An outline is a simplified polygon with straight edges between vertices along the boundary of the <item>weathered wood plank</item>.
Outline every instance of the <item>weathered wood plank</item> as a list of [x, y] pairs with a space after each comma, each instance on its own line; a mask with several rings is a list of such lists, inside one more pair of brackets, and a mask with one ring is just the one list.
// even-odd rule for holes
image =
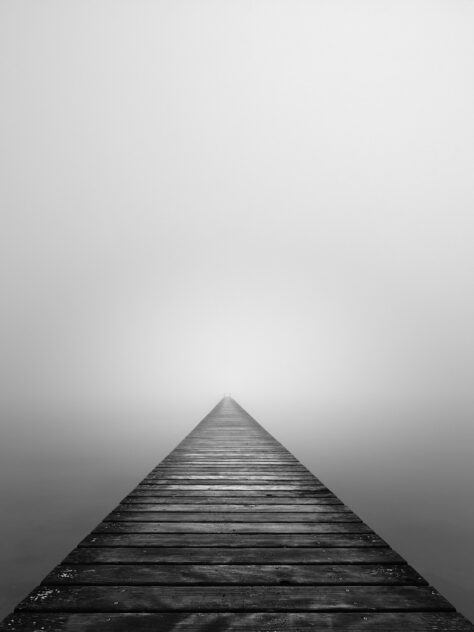
[[258, 445], [254, 448], [250, 446], [242, 446], [236, 443], [231, 444], [228, 442], [222, 443], [218, 446], [194, 446], [190, 444], [181, 449], [177, 448], [166, 457], [162, 462], [163, 463], [183, 458], [200, 458], [203, 456], [213, 455], [219, 457], [227, 457], [227, 455], [234, 458], [240, 458], [244, 459], [253, 458], [258, 459], [279, 458], [298, 461], [289, 451], [268, 444]]
[[297, 461], [293, 461], [278, 459], [280, 460], [270, 459], [261, 459], [257, 460], [247, 459], [220, 459], [203, 457], [200, 459], [186, 460], [180, 461], [176, 460], [167, 462], [166, 465], [181, 463], [183, 468], [194, 465], [213, 465], [218, 466], [237, 465], [241, 465], [249, 467], [253, 467], [255, 465], [264, 465], [273, 466], [290, 465], [293, 463], [296, 465], [300, 465]]
[[327, 490], [324, 486], [316, 483], [305, 483], [291, 482], [279, 484], [265, 483], [244, 484], [208, 483], [199, 484], [194, 482], [184, 483], [162, 483], [145, 479], [139, 485], [139, 489], [145, 486], [152, 486], [157, 489], [170, 490], [211, 491], [221, 491], [225, 490], [240, 491], [279, 491], [283, 490], [288, 491], [305, 491]]
[[[222, 477], [228, 474], [236, 474], [240, 473], [243, 475], [247, 472], [252, 475], [257, 475], [261, 473], [262, 475], [277, 474], [291, 474], [294, 476], [303, 476], [317, 478], [307, 471], [302, 471], [294, 467], [288, 467], [273, 463], [268, 463], [266, 468], [262, 467], [258, 470], [258, 466], [251, 463], [244, 465], [237, 466], [230, 462], [222, 463], [213, 465], [210, 459], [204, 459], [200, 464], [184, 463], [181, 469], [181, 474], [185, 474], [189, 472], [191, 474], [207, 473], [211, 475], [219, 473]], [[168, 465], [166, 469], [158, 471], [152, 470], [148, 475], [160, 476], [164, 474], [176, 474], [178, 467], [171, 467]]]
[[302, 465], [302, 463], [287, 453], [273, 453], [263, 449], [252, 454], [246, 450], [240, 454], [226, 450], [219, 453], [215, 452], [207, 452], [199, 454], [186, 453], [174, 454], [161, 462], [163, 466], [192, 463], [203, 464], [217, 462], [217, 463], [234, 464], [244, 463], [245, 464], [257, 464], [267, 465], [271, 463], [275, 463], [279, 465]]
[[435, 611], [452, 610], [452, 606], [433, 588], [421, 586], [320, 586], [316, 587], [296, 586], [228, 586], [224, 587], [166, 586], [39, 586], [18, 606], [19, 610], [35, 611], [90, 612], [109, 612], [198, 611], [202, 612], [211, 611], [290, 611], [294, 610], [321, 611], [341, 610], [356, 611]]
[[214, 492], [220, 493], [225, 492], [238, 492], [242, 495], [258, 492], [261, 494], [284, 492], [286, 496], [299, 493], [308, 495], [316, 493], [323, 493], [327, 491], [325, 487], [317, 485], [313, 485], [291, 484], [292, 483], [271, 485], [259, 484], [246, 485], [234, 484], [164, 484], [160, 485], [153, 482], [149, 482], [145, 480], [135, 489], [140, 490], [151, 490], [160, 494], [167, 491], [181, 494], [192, 493], [208, 494]]
[[172, 457], [168, 457], [165, 462], [176, 461], [182, 461], [212, 457], [228, 460], [231, 459], [240, 459], [244, 460], [253, 459], [258, 460], [273, 459], [293, 462], [296, 460], [288, 451], [274, 450], [268, 448], [256, 450], [250, 450], [248, 447], [240, 449], [230, 448], [192, 450], [174, 451]]
[[[276, 466], [265, 463], [246, 465], [235, 464], [227, 461], [222, 465], [213, 465], [207, 458], [206, 462], [200, 462], [193, 465], [188, 464], [190, 469], [200, 471], [204, 470], [217, 471], [221, 469], [224, 471], [235, 471], [235, 470], [264, 472], [271, 473], [275, 470], [298, 474], [298, 473], [315, 474], [299, 462], [283, 463]], [[184, 472], [178, 463], [161, 463], [150, 471], [152, 472], [173, 471], [177, 473]]]
[[371, 532], [367, 533], [324, 533], [316, 534], [272, 533], [246, 534], [236, 533], [230, 534], [214, 533], [210, 534], [200, 533], [187, 534], [173, 533], [92, 533], [78, 545], [88, 547], [102, 546], [171, 547], [177, 546], [182, 547], [276, 547], [289, 548], [324, 547], [388, 546], [378, 535]]
[[233, 522], [247, 522], [251, 520], [253, 524], [264, 522], [276, 522], [280, 523], [284, 522], [299, 523], [306, 522], [310, 523], [327, 522], [360, 522], [359, 518], [350, 511], [302, 512], [264, 512], [260, 513], [256, 512], [250, 514], [246, 512], [206, 512], [202, 511], [196, 512], [185, 511], [179, 512], [149, 511], [112, 511], [104, 521], [137, 522], [208, 522], [212, 523]]
[[103, 522], [95, 528], [94, 533], [108, 532], [113, 533], [221, 533], [234, 533], [238, 534], [253, 533], [287, 533], [291, 534], [304, 533], [366, 533], [371, 531], [366, 525], [360, 522], [340, 523], [283, 523], [269, 522], [259, 523], [249, 522], [221, 523], [189, 522], [174, 523], [166, 522]]
[[226, 489], [202, 490], [197, 490], [189, 488], [177, 491], [175, 490], [168, 490], [149, 485], [141, 487], [139, 486], [133, 491], [132, 495], [137, 496], [153, 496], [158, 494], [162, 497], [169, 496], [183, 498], [187, 496], [196, 496], [209, 498], [222, 496], [229, 497], [233, 496], [240, 497], [244, 495], [249, 498], [252, 497], [260, 497], [265, 496], [269, 498], [286, 497], [290, 494], [294, 499], [299, 498], [305, 498], [334, 497], [332, 493], [326, 489], [316, 490], [274, 490], [270, 491], [260, 490], [230, 490]]
[[245, 613], [239, 612], [217, 613], [101, 613], [35, 613], [19, 612], [8, 618], [0, 628], [1, 632], [29, 632], [36, 630], [43, 632], [198, 632], [247, 632], [252, 629], [261, 632], [298, 632], [302, 631], [339, 632], [472, 632], [473, 627], [463, 616], [453, 612], [390, 612], [386, 613], [358, 612], [339, 612], [323, 613], [305, 612], [283, 613]]
[[391, 549], [386, 547], [332, 548], [304, 548], [300, 547], [260, 548], [229, 548], [197, 547], [162, 548], [158, 547], [148, 548], [143, 547], [91, 548], [79, 547], [68, 555], [64, 564], [169, 564], [173, 563], [238, 564], [387, 564], [391, 565], [404, 563], [403, 559]]
[[[186, 472], [195, 473], [220, 473], [225, 474], [229, 473], [254, 474], [263, 473], [261, 474], [281, 473], [289, 476], [293, 475], [312, 474], [308, 469], [301, 465], [296, 464], [286, 465], [254, 465], [249, 466], [241, 465], [235, 465], [228, 463], [221, 465], [212, 465], [208, 463], [200, 463], [202, 464], [187, 465]], [[183, 473], [183, 468], [179, 465], [167, 464], [154, 469], [151, 473]]]
[[215, 504], [167, 504], [159, 503], [127, 502], [123, 501], [119, 506], [117, 510], [120, 512], [182, 512], [183, 518], [190, 512], [215, 512], [218, 514], [223, 512], [242, 513], [249, 513], [253, 514], [262, 512], [269, 513], [310, 513], [326, 513], [331, 512], [346, 513], [351, 512], [346, 506], [340, 503], [302, 504], [303, 505], [287, 504]]
[[146, 478], [141, 481], [140, 485], [152, 485], [158, 488], [173, 489], [176, 485], [189, 487], [202, 486], [210, 486], [218, 489], [225, 486], [238, 486], [245, 485], [246, 489], [252, 490], [254, 488], [258, 489], [263, 486], [265, 489], [277, 486], [291, 487], [291, 489], [327, 489], [326, 487], [314, 481], [308, 480], [283, 478], [270, 480], [259, 479], [251, 480], [246, 480], [244, 476], [241, 479], [229, 477], [224, 479], [200, 478], [188, 479], [150, 478]]
[[207, 455], [174, 454], [161, 462], [165, 465], [176, 463], [181, 463], [185, 465], [188, 463], [222, 463], [267, 464], [271, 463], [284, 464], [300, 464], [299, 461], [290, 455], [273, 455], [262, 451], [254, 455], [247, 454], [241, 455], [224, 454], [218, 455], [205, 454]]
[[[147, 476], [168, 477], [177, 477], [179, 471], [179, 478], [187, 478], [197, 476], [210, 476], [214, 477], [217, 475], [224, 477], [229, 477], [242, 476], [247, 478], [249, 476], [277, 476], [286, 480], [298, 479], [302, 477], [308, 477], [308, 472], [303, 472], [294, 468], [283, 468], [276, 466], [258, 469], [255, 467], [217, 467], [213, 468], [207, 467], [188, 467], [184, 470], [176, 467], [156, 472], [150, 472]], [[313, 477], [310, 479], [323, 483], [318, 479]]]
[[228, 497], [210, 498], [204, 497], [194, 498], [196, 497], [142, 496], [131, 495], [124, 498], [119, 506], [122, 508], [134, 506], [140, 506], [144, 508], [150, 506], [160, 507], [161, 511], [185, 510], [189, 507], [206, 511], [216, 508], [232, 512], [237, 506], [239, 511], [272, 511], [273, 506], [282, 511], [312, 511], [313, 507], [331, 506], [340, 507], [346, 507], [338, 498], [334, 497], [294, 498], [290, 497]]
[[233, 564], [226, 562], [222, 564], [134, 564], [62, 565], [55, 568], [42, 583], [46, 585], [215, 585], [223, 584], [254, 585], [418, 585], [423, 585], [427, 582], [407, 564], [340, 564], [336, 565], [320, 564]]
[[307, 484], [312, 485], [316, 484], [321, 485], [314, 477], [306, 475], [297, 475], [289, 476], [284, 474], [264, 475], [226, 474], [228, 475], [196, 474], [177, 475], [161, 474], [155, 474], [147, 476], [144, 480], [157, 483], [155, 484], [190, 484], [239, 484], [243, 482], [248, 486], [254, 483], [261, 484], [287, 482], [294, 484]]
[[278, 468], [272, 468], [272, 473], [268, 470], [260, 476], [259, 472], [252, 471], [244, 469], [224, 470], [220, 469], [220, 477], [215, 476], [217, 471], [208, 470], [208, 468], [196, 469], [187, 468], [179, 478], [175, 473], [175, 469], [171, 472], [149, 473], [144, 480], [159, 480], [170, 479], [179, 484], [182, 480], [190, 481], [194, 479], [215, 480], [232, 479], [236, 481], [240, 481], [245, 484], [249, 481], [262, 482], [266, 484], [280, 481], [297, 482], [307, 482], [324, 486], [324, 484], [318, 479], [299, 473], [290, 474], [285, 471], [278, 471]]

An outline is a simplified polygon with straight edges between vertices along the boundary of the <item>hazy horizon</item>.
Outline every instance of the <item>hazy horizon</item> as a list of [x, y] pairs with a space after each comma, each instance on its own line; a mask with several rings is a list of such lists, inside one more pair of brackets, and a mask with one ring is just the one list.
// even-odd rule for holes
[[0, 312], [0, 502], [4, 511], [0, 531], [0, 615], [6, 614], [227, 392], [379, 533], [464, 613], [473, 619], [474, 437], [474, 248], [474, 4], [465, 0], [330, 0], [201, 0], [4, 1], [0, 2], [0, 46], [1, 106], [0, 185], [2, 308]]

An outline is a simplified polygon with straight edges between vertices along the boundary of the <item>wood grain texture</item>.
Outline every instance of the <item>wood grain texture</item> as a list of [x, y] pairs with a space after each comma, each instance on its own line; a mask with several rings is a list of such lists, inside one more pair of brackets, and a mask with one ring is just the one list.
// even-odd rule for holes
[[426, 584], [422, 577], [406, 564], [314, 564], [231, 564], [227, 560], [219, 564], [177, 564], [160, 562], [153, 564], [146, 563], [128, 564], [118, 563], [112, 564], [62, 565], [53, 570], [43, 581], [48, 585], [178, 585], [184, 584], [193, 585], [247, 584], [252, 585], [361, 585], [369, 584], [410, 585]]
[[201, 522], [224, 523], [248, 522], [250, 515], [253, 523], [267, 522], [287, 522], [296, 523], [307, 522], [311, 523], [330, 522], [360, 522], [359, 518], [349, 511], [295, 512], [256, 512], [252, 513], [246, 512], [229, 512], [225, 511], [203, 512], [188, 512], [184, 511], [174, 512], [133, 510], [123, 511], [119, 510], [112, 512], [105, 521], [152, 522]]
[[290, 504], [265, 503], [257, 504], [253, 503], [245, 504], [214, 504], [184, 504], [163, 504], [150, 502], [144, 503], [136, 500], [129, 502], [123, 502], [116, 510], [120, 512], [179, 512], [183, 514], [190, 512], [203, 512], [262, 513], [299, 513], [297, 514], [308, 513], [351, 512], [347, 507], [338, 502], [311, 504], [304, 505]]
[[[333, 496], [334, 494], [321, 484], [301, 488], [301, 486], [288, 484], [283, 486], [283, 490], [279, 489], [274, 486], [270, 487], [266, 484], [257, 486], [223, 485], [180, 485], [177, 492], [175, 487], [169, 488], [164, 485], [159, 485], [149, 481], [142, 481], [131, 493], [135, 494], [146, 493], [153, 496], [153, 492], [162, 495], [168, 492], [176, 496], [186, 496], [190, 494], [196, 494], [204, 497], [210, 496], [214, 493], [225, 495], [228, 487], [232, 488], [232, 496], [238, 495], [245, 496], [249, 495], [266, 496], [278, 495], [281, 496], [310, 497], [322, 495], [325, 496]], [[239, 491], [243, 493], [235, 493]]]
[[272, 498], [264, 497], [256, 498], [240, 497], [219, 497], [218, 501], [205, 497], [200, 497], [196, 500], [188, 497], [163, 497], [157, 496], [145, 497], [127, 496], [117, 508], [123, 510], [134, 510], [133, 507], [140, 507], [140, 510], [147, 510], [151, 506], [160, 511], [268, 511], [323, 511], [322, 506], [335, 506], [349, 510], [338, 498], [326, 497], [296, 499], [289, 497]]
[[270, 499], [289, 496], [294, 499], [308, 499], [313, 500], [322, 497], [335, 497], [330, 491], [323, 488], [316, 490], [300, 490], [296, 489], [286, 490], [248, 489], [243, 491], [239, 490], [220, 489], [206, 490], [187, 488], [179, 490], [173, 490], [165, 489], [150, 485], [143, 485], [136, 488], [133, 493], [134, 497], [145, 496], [155, 496], [158, 494], [163, 498], [170, 497], [183, 499], [195, 496], [209, 498], [234, 497], [261, 498], [265, 497]]
[[216, 613], [184, 613], [180, 612], [164, 613], [46, 613], [36, 612], [32, 613], [18, 612], [8, 618], [0, 629], [4, 632], [30, 632], [34, 630], [52, 632], [222, 632], [247, 632], [251, 630], [262, 632], [298, 632], [302, 631], [339, 632], [472, 632], [472, 625], [457, 612], [344, 612], [316, 613], [312, 612], [292, 613], [252, 613], [238, 612]]
[[246, 548], [188, 547], [99, 547], [81, 547], [76, 549], [65, 559], [64, 564], [158, 564], [187, 563], [224, 564], [372, 564], [386, 564], [391, 567], [395, 564], [403, 564], [404, 560], [389, 547], [357, 547], [353, 548], [345, 547], [324, 548], [320, 547], [281, 547], [277, 548], [265, 547]]
[[183, 548], [194, 547], [216, 547], [239, 548], [245, 547], [274, 548], [295, 548], [304, 549], [310, 547], [327, 547], [388, 546], [381, 538], [372, 532], [367, 533], [294, 534], [267, 533], [259, 534], [209, 534], [197, 533], [193, 534], [169, 533], [99, 533], [93, 532], [80, 543], [78, 547], [117, 546], [140, 546], [169, 547], [178, 546]]
[[179, 522], [175, 523], [165, 522], [103, 522], [95, 529], [94, 533], [181, 533], [185, 534], [200, 533], [210, 533], [214, 534], [223, 533], [248, 534], [253, 533], [286, 533], [290, 534], [305, 533], [366, 533], [371, 531], [367, 526], [360, 522], [305, 523], [301, 522], [249, 522]]
[[56, 586], [39, 586], [18, 606], [19, 610], [35, 611], [92, 612], [134, 612], [193, 611], [206, 612], [247, 611], [251, 612], [266, 611], [395, 611], [448, 611], [453, 609], [449, 603], [431, 587], [419, 586], [366, 586], [302, 586], [296, 585], [280, 587], [271, 585], [261, 586], [248, 585], [232, 586], [122, 586], [118, 585]]
[[387, 632], [474, 632], [474, 627], [465, 619], [409, 565], [234, 401], [225, 397], [170, 454], [64, 559], [0, 626], [1, 632], [142, 632], [201, 631], [280, 632], [312, 630]]

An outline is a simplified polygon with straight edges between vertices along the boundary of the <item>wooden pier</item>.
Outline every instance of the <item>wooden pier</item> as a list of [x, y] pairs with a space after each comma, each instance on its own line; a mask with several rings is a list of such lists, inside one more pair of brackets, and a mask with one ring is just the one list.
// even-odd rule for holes
[[0, 626], [1, 632], [156, 632], [201, 630], [208, 632], [236, 631], [339, 630], [362, 631], [474, 631], [474, 627], [395, 552], [231, 398], [224, 398], [195, 428], [58, 567], [57, 566]]

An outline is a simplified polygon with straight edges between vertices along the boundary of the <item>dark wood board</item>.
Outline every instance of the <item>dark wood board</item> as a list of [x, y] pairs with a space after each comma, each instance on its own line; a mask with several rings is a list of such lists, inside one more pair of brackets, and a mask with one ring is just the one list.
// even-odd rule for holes
[[138, 522], [200, 522], [223, 523], [248, 522], [250, 517], [253, 524], [263, 522], [286, 522], [297, 523], [306, 522], [310, 523], [329, 522], [360, 522], [359, 518], [349, 511], [299, 512], [256, 512], [252, 513], [246, 512], [228, 512], [224, 511], [204, 512], [188, 512], [184, 511], [176, 512], [119, 510], [112, 512], [105, 521]]
[[291, 547], [270, 548], [272, 547], [254, 548], [180, 547], [175, 548], [157, 547], [123, 547], [88, 548], [80, 547], [71, 552], [64, 562], [66, 564], [169, 564], [173, 563], [240, 564], [385, 564], [390, 567], [396, 564], [404, 564], [404, 560], [389, 547], [335, 547], [331, 548], [315, 547], [311, 548]]
[[161, 511], [185, 511], [188, 507], [197, 510], [209, 511], [212, 506], [217, 511], [221, 510], [230, 511], [272, 511], [274, 506], [279, 511], [312, 511], [314, 507], [346, 507], [338, 498], [330, 497], [301, 498], [283, 497], [276, 498], [263, 496], [258, 498], [238, 497], [221, 497], [214, 499], [203, 497], [170, 497], [155, 496], [147, 497], [130, 495], [124, 499], [118, 507], [125, 509], [136, 506], [144, 508], [152, 506], [159, 507]]
[[322, 564], [233, 564], [226, 561], [221, 564], [133, 564], [60, 565], [43, 580], [46, 585], [146, 585], [228, 585], [356, 585], [425, 585], [426, 581], [407, 564], [338, 564], [334, 565]]
[[265, 488], [262, 490], [254, 489], [242, 491], [243, 490], [233, 490], [218, 488], [211, 490], [197, 490], [189, 487], [181, 490], [170, 490], [161, 488], [157, 486], [145, 485], [136, 487], [132, 495], [137, 496], [153, 496], [158, 493], [162, 497], [169, 496], [181, 498], [192, 496], [204, 496], [208, 498], [223, 496], [226, 497], [240, 497], [244, 495], [248, 498], [255, 497], [260, 497], [275, 498], [282, 497], [303, 498], [334, 497], [334, 494], [324, 488], [316, 490], [300, 490], [296, 489], [286, 490], [275, 490], [269, 491]]
[[326, 513], [331, 512], [346, 513], [351, 511], [346, 506], [340, 503], [335, 503], [305, 504], [301, 505], [293, 504], [268, 504], [208, 504], [204, 506], [203, 504], [176, 504], [148, 503], [127, 501], [123, 503], [116, 509], [121, 512], [180, 512], [184, 516], [191, 512], [215, 512], [218, 514], [223, 512], [242, 513], [275, 513], [297, 513], [300, 515], [303, 513]]
[[177, 612], [167, 613], [92, 613], [63, 613], [19, 612], [8, 618], [0, 628], [1, 632], [66, 632], [229, 632], [247, 632], [251, 631], [268, 632], [405, 632], [472, 632], [472, 625], [457, 612], [337, 612], [317, 613], [313, 612], [271, 613], [246, 613], [238, 612], [216, 613], [181, 613]]
[[383, 585], [345, 586], [245, 586], [207, 586], [203, 587], [189, 586], [87, 586], [39, 586], [18, 606], [19, 610], [35, 611], [88, 612], [149, 612], [178, 611], [223, 612], [235, 610], [244, 612], [275, 611], [430, 611], [452, 610], [452, 606], [436, 591], [430, 587], [420, 586], [387, 586]]
[[213, 534], [196, 533], [190, 534], [170, 533], [99, 533], [94, 532], [88, 536], [80, 543], [78, 547], [113, 546], [139, 546], [168, 547], [172, 546], [189, 547], [269, 547], [274, 548], [278, 547], [287, 548], [327, 547], [387, 546], [383, 539], [372, 532], [364, 533], [353, 533], [289, 534], [274, 533], [244, 534]]
[[94, 533], [213, 533], [234, 533], [238, 534], [255, 533], [287, 533], [291, 534], [304, 533], [366, 533], [371, 531], [367, 526], [360, 522], [338, 523], [297, 523], [269, 522], [259, 523], [250, 521], [250, 522], [219, 523], [195, 522], [180, 522], [176, 523], [164, 522], [104, 522], [97, 526]]

